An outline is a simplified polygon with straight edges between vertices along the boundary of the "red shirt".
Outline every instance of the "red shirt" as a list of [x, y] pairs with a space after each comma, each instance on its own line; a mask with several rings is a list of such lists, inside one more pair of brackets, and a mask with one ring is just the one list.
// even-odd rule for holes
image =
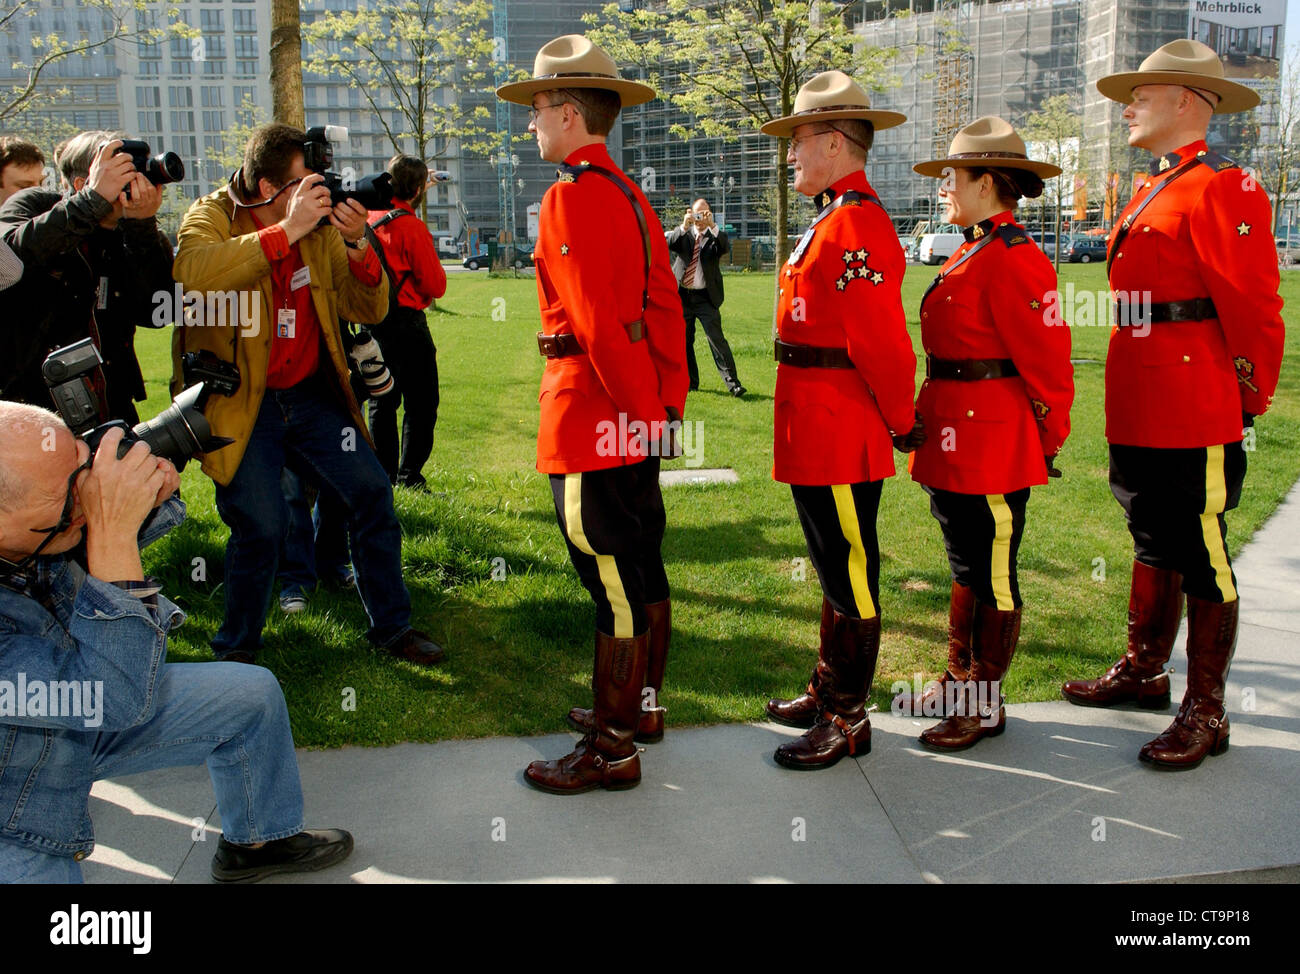
[[[838, 485], [883, 479], [895, 473], [891, 435], [912, 430], [916, 359], [906, 325], [900, 290], [905, 268], [903, 252], [886, 210], [865, 198], [856, 204], [841, 205], [817, 224], [810, 239], [778, 271], [778, 338], [786, 343], [846, 349], [854, 369], [798, 368], [781, 362], [776, 369], [773, 479], [795, 485]], [[863, 171], [855, 171], [829, 187], [836, 198], [847, 190], [874, 195]]]
[[[537, 468], [544, 473], [568, 473], [610, 468], [644, 460], [635, 436], [638, 424], [666, 421], [666, 406], [682, 412], [689, 383], [685, 360], [685, 323], [661, 223], [639, 187], [622, 173], [602, 143], [591, 143], [576, 150], [564, 161], [571, 166], [586, 162], [610, 170], [633, 192], [647, 225], [651, 246], [649, 303], [642, 313], [645, 270], [643, 238], [629, 199], [605, 177], [592, 173], [574, 181], [558, 181], [548, 190], [542, 202], [535, 256], [542, 329], [545, 334], [573, 333], [586, 354], [546, 359], [539, 397], [540, 415]], [[633, 343], [624, 325], [643, 319], [645, 336]]]
[[1019, 376], [971, 381], [934, 378], [924, 380], [917, 403], [928, 437], [910, 460], [912, 480], [931, 487], [967, 494], [1003, 494], [1048, 482], [1044, 456], [1057, 454], [1070, 431], [1069, 416], [1074, 394], [1070, 331], [1057, 315], [1057, 277], [1051, 262], [1015, 221], [1011, 211], [1003, 211], [967, 230], [967, 240], [949, 259], [921, 302], [921, 333], [924, 350], [937, 359], [1011, 359]]
[[[1201, 139], [1153, 162], [1153, 173], [1129, 203], [1109, 237], [1109, 281], [1113, 291], [1134, 296], [1129, 311], [1136, 323], [1147, 295], [1152, 304], [1210, 298], [1218, 318], [1121, 326], [1112, 331], [1106, 366], [1106, 435], [1109, 443], [1158, 448], [1196, 448], [1238, 441], [1242, 438], [1242, 411], [1258, 415], [1268, 410], [1278, 381], [1284, 341], [1278, 267], [1269, 201], [1263, 187], [1229, 161], [1211, 152]], [[1157, 188], [1176, 176], [1136, 218], [1123, 240], [1116, 244], [1121, 225]]]
[[[394, 208], [415, 215], [415, 219], [400, 217], [391, 220], [372, 232], [384, 248], [384, 257], [393, 275], [393, 282], [402, 282], [397, 301], [400, 306], [420, 310], [426, 308], [434, 299], [442, 297], [446, 291], [446, 275], [436, 251], [433, 238], [428, 228], [408, 202], [394, 199]], [[387, 211], [369, 211], [367, 220], [372, 226], [386, 215]]]

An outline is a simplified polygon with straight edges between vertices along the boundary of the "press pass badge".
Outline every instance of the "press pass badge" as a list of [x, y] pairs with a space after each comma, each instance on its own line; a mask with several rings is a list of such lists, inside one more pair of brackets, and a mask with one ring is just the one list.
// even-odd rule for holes
[[98, 284], [96, 310], [103, 310], [107, 309], [108, 302], [109, 280], [107, 276], [100, 276]]
[[277, 326], [276, 333], [277, 337], [291, 339], [295, 337], [295, 329], [296, 309], [279, 309], [277, 313]]
[[303, 266], [293, 273], [290, 284], [290, 290], [296, 290], [310, 283], [310, 268], [307, 266]]

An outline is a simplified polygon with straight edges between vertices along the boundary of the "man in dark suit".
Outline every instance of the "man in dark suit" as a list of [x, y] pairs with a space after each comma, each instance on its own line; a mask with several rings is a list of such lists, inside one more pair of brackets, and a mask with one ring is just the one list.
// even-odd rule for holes
[[691, 390], [699, 389], [699, 375], [694, 350], [695, 324], [697, 319], [703, 328], [718, 371], [731, 395], [741, 398], [746, 391], [737, 378], [733, 355], [721, 327], [720, 308], [724, 299], [723, 283], [718, 261], [729, 251], [728, 236], [715, 224], [708, 203], [701, 197], [685, 213], [682, 226], [668, 234], [668, 247], [672, 255], [672, 269], [678, 280], [686, 327], [687, 361]]

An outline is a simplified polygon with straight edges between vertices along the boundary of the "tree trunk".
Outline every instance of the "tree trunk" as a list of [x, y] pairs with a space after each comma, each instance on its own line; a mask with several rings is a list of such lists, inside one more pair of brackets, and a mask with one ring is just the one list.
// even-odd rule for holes
[[305, 122], [301, 58], [301, 36], [298, 0], [272, 0], [272, 19], [270, 53], [270, 83], [272, 95], [272, 116], [275, 121], [305, 129]]
[[778, 270], [788, 257], [789, 251], [788, 241], [789, 231], [789, 187], [785, 161], [785, 149], [788, 145], [788, 139], [779, 139], [777, 144], [779, 156], [777, 171], [777, 218], [775, 230], [776, 240], [775, 239], [776, 266]]

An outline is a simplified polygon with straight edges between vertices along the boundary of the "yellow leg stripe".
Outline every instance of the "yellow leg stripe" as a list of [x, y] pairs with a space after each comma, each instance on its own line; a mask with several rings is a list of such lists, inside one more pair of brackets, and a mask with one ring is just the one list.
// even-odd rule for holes
[[611, 555], [595, 555], [598, 571], [605, 588], [605, 593], [613, 611], [614, 621], [614, 631], [611, 635], [617, 638], [630, 638], [636, 635], [633, 629], [633, 615], [616, 563], [615, 557]]
[[1012, 611], [1015, 607], [1010, 585], [1010, 559], [1011, 539], [1013, 531], [1013, 514], [1002, 495], [985, 495], [995, 522], [995, 535], [992, 546], [991, 563], [991, 581], [996, 603], [996, 608], [1001, 611]]
[[1218, 517], [1226, 508], [1227, 490], [1224, 469], [1224, 451], [1221, 445], [1207, 447], [1206, 492], [1206, 510], [1201, 516], [1202, 534], [1211, 565], [1215, 572], [1217, 585], [1225, 602], [1234, 601], [1237, 596], [1227, 555], [1219, 525]]
[[849, 543], [848, 575], [856, 606], [861, 617], [865, 619], [874, 618], [877, 614], [870, 590], [867, 573], [868, 561], [865, 549], [861, 539], [860, 527], [850, 485], [833, 485], [831, 488], [843, 536]]
[[581, 498], [581, 473], [566, 474], [564, 494], [565, 524], [569, 539], [578, 550], [595, 558], [599, 575], [605, 588], [606, 597], [610, 604], [614, 615], [614, 631], [611, 635], [617, 638], [630, 638], [634, 636], [632, 611], [613, 555], [597, 555], [586, 537], [582, 521]]

